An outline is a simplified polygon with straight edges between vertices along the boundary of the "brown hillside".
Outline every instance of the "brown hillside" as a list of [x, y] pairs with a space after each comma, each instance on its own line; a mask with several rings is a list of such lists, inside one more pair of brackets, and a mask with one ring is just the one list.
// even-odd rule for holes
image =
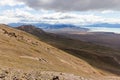
[[[49, 45], [43, 42], [38, 40], [36, 37], [29, 34], [25, 32], [11, 28], [6, 25], [0, 25], [0, 65], [3, 69], [5, 67], [17, 69], [21, 69], [27, 71], [34, 70], [51, 71], [61, 72], [72, 73], [79, 75], [83, 75], [83, 76], [87, 75], [89, 76], [92, 75], [100, 75], [99, 71], [96, 70], [86, 62], [79, 58], [75, 57], [74, 56], [67, 53]], [[89, 75], [87, 74], [91, 74]]]
[[30, 26], [28, 30], [27, 27], [28, 26], [22, 25], [24, 26], [20, 26], [19, 29], [27, 32], [32, 34], [36, 36], [42, 41], [54, 46], [55, 47], [56, 47], [70, 54], [86, 61], [95, 68], [100, 69], [104, 71], [110, 72], [115, 74], [120, 75], [120, 63], [119, 65], [120, 58], [119, 60], [120, 55], [120, 51], [112, 49], [112, 48], [101, 46], [89, 43], [74, 39], [67, 38], [63, 36], [58, 35], [49, 33], [45, 33], [45, 32], [41, 34], [39, 31], [34, 29], [33, 31], [32, 27], [30, 31]]

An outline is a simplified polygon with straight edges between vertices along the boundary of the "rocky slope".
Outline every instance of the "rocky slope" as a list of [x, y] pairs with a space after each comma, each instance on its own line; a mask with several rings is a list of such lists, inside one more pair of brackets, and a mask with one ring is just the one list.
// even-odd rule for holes
[[2, 69], [4, 70], [0, 70], [1, 71], [0, 74], [0, 79], [5, 80], [3, 79], [8, 80], [92, 80], [92, 78], [77, 76], [76, 76], [73, 74], [64, 73], [58, 72], [54, 72], [50, 71], [52, 72], [48, 71], [31, 71], [25, 72], [21, 70], [8, 69], [6, 70]]
[[87, 77], [83, 76], [77, 76], [73, 74], [60, 72], [48, 71], [26, 71], [26, 72], [22, 70], [16, 69], [18, 70], [10, 68], [5, 68], [7, 69], [0, 68], [0, 80], [120, 80], [120, 77], [112, 76], [95, 76], [91, 77], [85, 76]]

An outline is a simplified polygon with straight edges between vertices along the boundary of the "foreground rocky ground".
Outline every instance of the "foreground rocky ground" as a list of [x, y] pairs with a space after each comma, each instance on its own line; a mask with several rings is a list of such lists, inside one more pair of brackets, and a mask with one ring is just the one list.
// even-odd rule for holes
[[95, 77], [95, 76], [92, 78], [88, 77], [76, 76], [75, 75], [66, 73], [58, 72], [43, 71], [34, 71], [26, 72], [28, 71], [16, 70], [12, 69], [8, 68], [10, 69], [0, 69], [0, 80], [120, 80], [120, 78], [118, 77], [109, 76], [105, 77]]
[[43, 71], [38, 71], [24, 72], [20, 70], [6, 69], [8, 70], [0, 70], [0, 80], [91, 80], [93, 79], [88, 79], [83, 77], [72, 75], [74, 74], [70, 74], [58, 72]]

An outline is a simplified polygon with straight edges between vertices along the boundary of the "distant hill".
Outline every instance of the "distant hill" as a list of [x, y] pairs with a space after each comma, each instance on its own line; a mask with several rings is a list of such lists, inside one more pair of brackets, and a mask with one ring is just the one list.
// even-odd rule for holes
[[[120, 63], [119, 65], [120, 57], [120, 53], [119, 55], [120, 51], [118, 50], [117, 50], [107, 47], [96, 45], [92, 43], [86, 42], [81, 41], [77, 39], [73, 39], [63, 36], [55, 34], [49, 33], [42, 34], [37, 31], [31, 29], [30, 31], [28, 30], [30, 29], [26, 30], [23, 29], [25, 28], [17, 28], [21, 30], [22, 30], [32, 34], [37, 37], [42, 41], [49, 44], [62, 50], [70, 54], [75, 56], [88, 62], [89, 64], [98, 69], [109, 72], [116, 74], [120, 74]], [[27, 26], [24, 25], [24, 27], [26, 27], [26, 29], [27, 29]], [[37, 32], [38, 32], [38, 34], [33, 34]]]
[[[35, 33], [40, 34], [45, 33], [42, 29], [35, 27], [32, 25], [23, 25], [16, 28], [19, 29], [26, 31], [29, 31], [29, 33], [34, 31], [34, 35]], [[37, 33], [38, 32], [40, 33]]]
[[[56, 29], [65, 28], [69, 28], [67, 27], [72, 28], [77, 27], [77, 28], [88, 27], [100, 27], [113, 28], [120, 28], [120, 24], [115, 23], [117, 24], [109, 23], [99, 23], [84, 25], [82, 25], [82, 27], [81, 26], [77, 26], [70, 24], [56, 24], [58, 23], [54, 24], [42, 23], [32, 23], [30, 24], [40, 28], [45, 29]], [[29, 23], [9, 23], [8, 25], [13, 27], [17, 27], [23, 25], [29, 25]], [[86, 28], [82, 28], [84, 29], [89, 30]]]
[[12, 27], [15, 27], [23, 25], [28, 25], [24, 23], [9, 23], [8, 25]]
[[116, 24], [104, 23], [98, 23], [98, 24], [86, 25], [86, 27], [100, 27], [113, 28], [120, 28], [120, 24]]
[[54, 33], [58, 32], [56, 33], [62, 32], [63, 33], [67, 33], [80, 32], [85, 32], [89, 31], [89, 29], [80, 27], [78, 26], [73, 25], [69, 24], [53, 24], [55, 25], [51, 25], [44, 28], [43, 29], [48, 32]]

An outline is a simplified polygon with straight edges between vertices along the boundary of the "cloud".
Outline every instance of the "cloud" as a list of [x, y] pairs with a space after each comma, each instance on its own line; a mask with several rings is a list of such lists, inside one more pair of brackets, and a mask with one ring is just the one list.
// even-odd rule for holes
[[27, 7], [23, 7], [25, 8], [19, 8], [9, 9], [5, 10], [0, 13], [0, 23], [14, 23], [12, 22], [16, 23], [24, 20], [24, 21], [28, 21], [32, 20], [34, 16], [33, 17], [33, 13], [32, 15], [29, 11], [31, 11], [31, 9]]
[[117, 11], [109, 10], [105, 10], [100, 12], [103, 14], [115, 13]]
[[[100, 16], [92, 14], [80, 14], [73, 12], [49, 12], [45, 10], [41, 9], [43, 10], [40, 10], [37, 12], [34, 11], [36, 10], [34, 10], [28, 7], [23, 7], [25, 8], [17, 8], [8, 10], [4, 10], [0, 15], [0, 23], [15, 23], [19, 22], [30, 23], [37, 23], [41, 22], [54, 24], [55, 23], [75, 24], [82, 25], [87, 24], [102, 23], [120, 23], [120, 19], [118, 18], [109, 18], [102, 16]], [[34, 15], [32, 12], [35, 12]], [[39, 14], [42, 13], [44, 14]]]
[[45, 9], [57, 10], [62, 11], [60, 10], [65, 11], [79, 11], [94, 10], [104, 10], [108, 9], [119, 10], [120, 8], [120, 0], [17, 0], [21, 2], [21, 1], [25, 3], [26, 5], [35, 9], [42, 9], [40, 8]]
[[[2, 7], [0, 6], [2, 9], [3, 7], [3, 9], [0, 14], [0, 23], [15, 23], [19, 22], [30, 23], [40, 23], [38, 22], [53, 23], [51, 24], [58, 23], [79, 24], [81, 25], [84, 24], [101, 23], [103, 22], [103, 23], [107, 22], [108, 23], [120, 23], [120, 19], [119, 17], [111, 16], [105, 16], [108, 14], [112, 13], [113, 16], [114, 12], [113, 14], [114, 11], [113, 10], [109, 10], [97, 11], [76, 11], [78, 12], [74, 11], [64, 11], [66, 12], [58, 11], [59, 12], [52, 10], [48, 10], [39, 8], [41, 9], [38, 10], [31, 8], [33, 7], [26, 6], [24, 3], [24, 6], [20, 7], [22, 6], [13, 6], [19, 3], [17, 2], [13, 2], [15, 0], [11, 0], [11, 6], [12, 6], [14, 7], [7, 8], [2, 6]], [[40, 4], [52, 4], [54, 0], [46, 0]], [[119, 15], [120, 12], [116, 12], [116, 15], [120, 16]], [[10, 4], [7, 4], [5, 1], [4, 5], [9, 5], [10, 5]], [[10, 0], [9, 0], [5, 0], [9, 2]], [[34, 0], [33, 1], [37, 1], [38, 0]], [[21, 2], [22, 4], [23, 5], [23, 2]], [[32, 0], [29, 0], [30, 1], [32, 1]], [[26, 1], [27, 1], [27, 0], [24, 0]], [[4, 9], [5, 8], [7, 9]]]
[[7, 6], [5, 5], [9, 6], [13, 6], [25, 4], [23, 2], [19, 2], [15, 0], [3, 0], [5, 1], [1, 0], [0, 1], [0, 6]]

